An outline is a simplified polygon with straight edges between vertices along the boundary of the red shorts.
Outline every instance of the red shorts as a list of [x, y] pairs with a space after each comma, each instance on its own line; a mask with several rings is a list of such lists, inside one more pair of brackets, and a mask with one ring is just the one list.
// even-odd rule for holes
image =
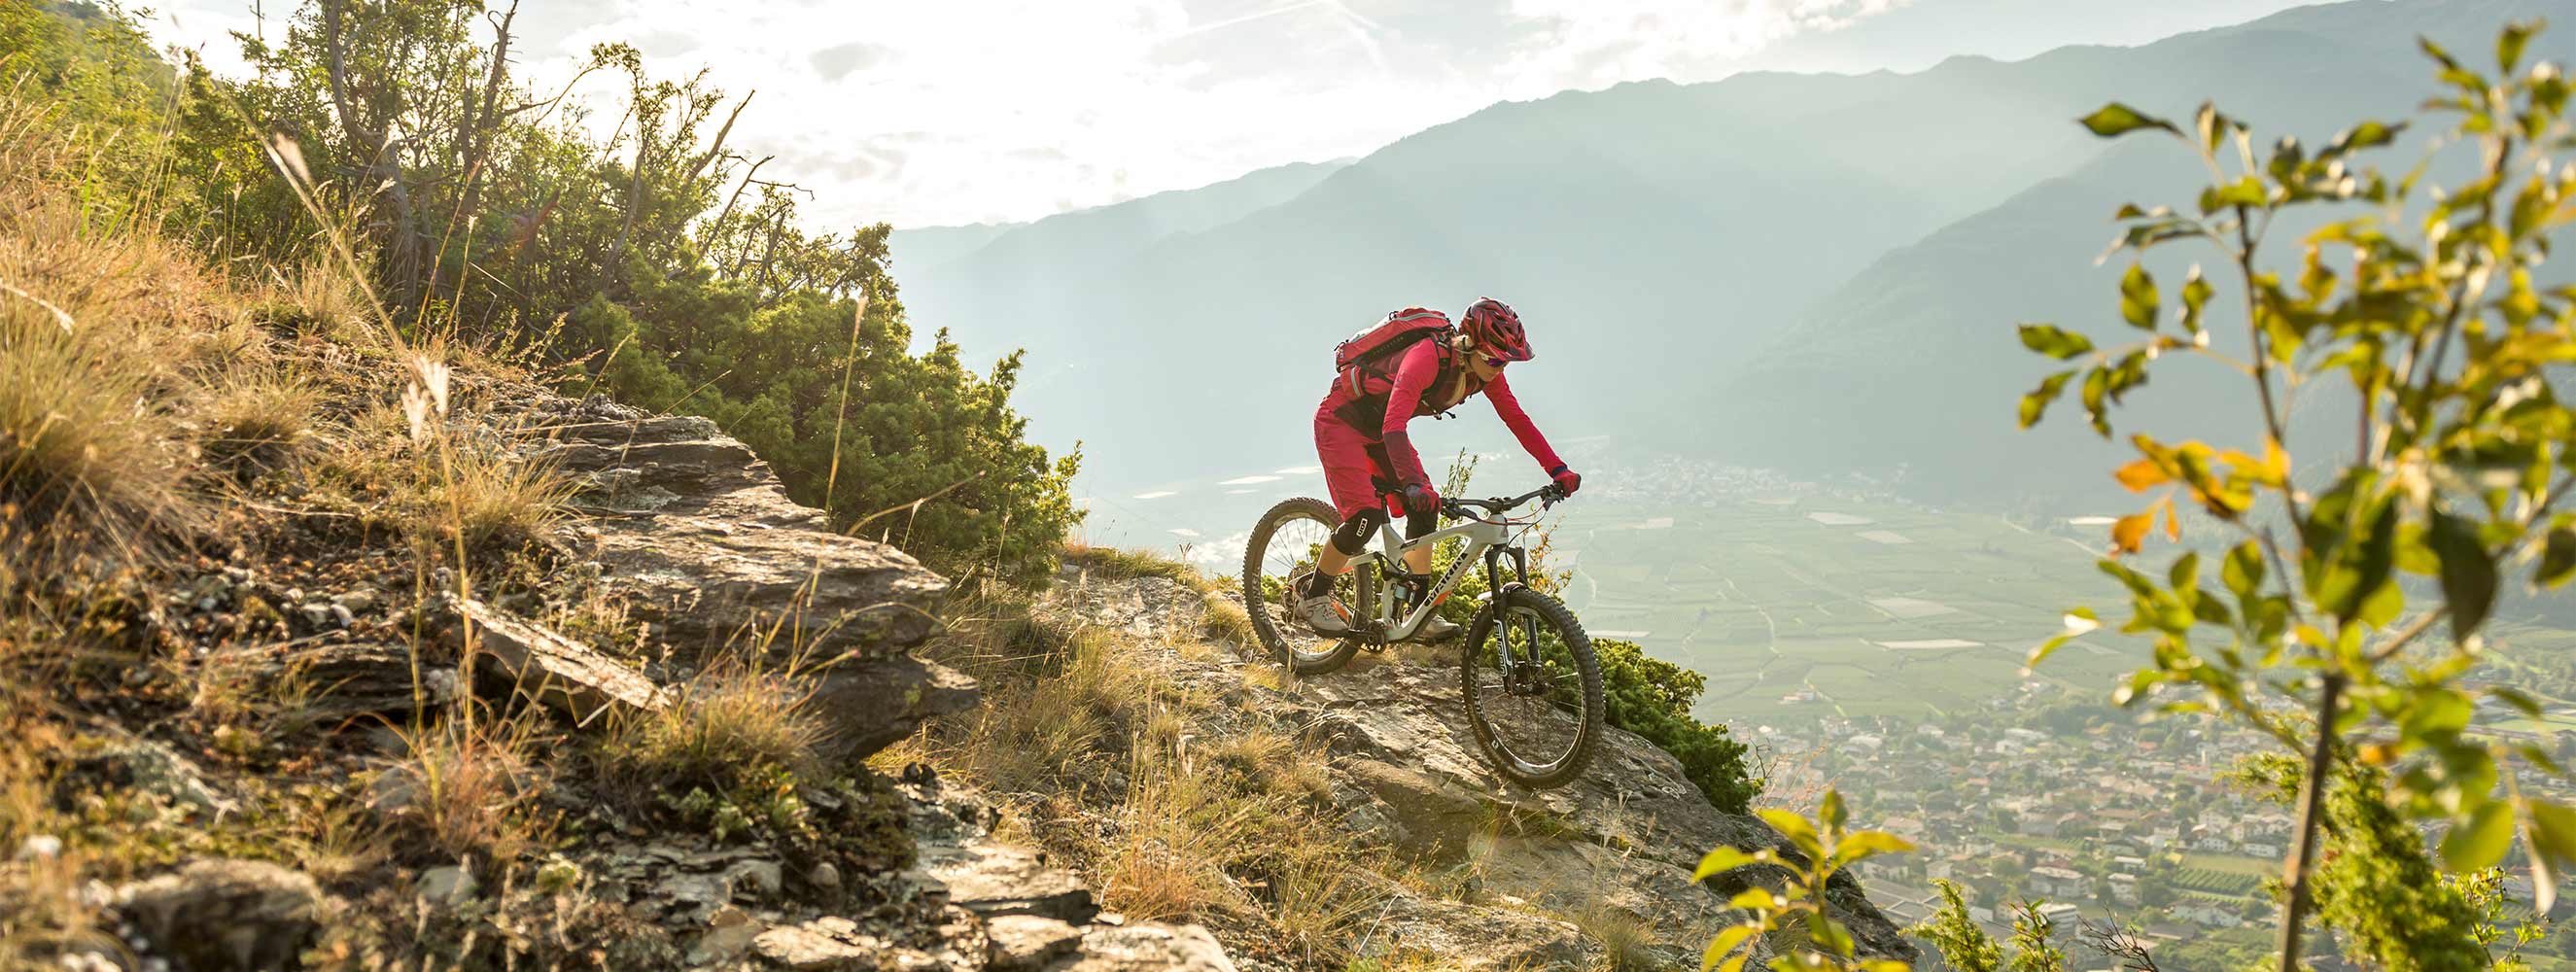
[[1386, 455], [1383, 443], [1369, 441], [1356, 429], [1332, 414], [1329, 409], [1319, 408], [1314, 420], [1316, 446], [1332, 503], [1345, 520], [1365, 510], [1389, 507], [1388, 495], [1379, 491], [1376, 484], [1381, 480], [1392, 480], [1391, 462]]

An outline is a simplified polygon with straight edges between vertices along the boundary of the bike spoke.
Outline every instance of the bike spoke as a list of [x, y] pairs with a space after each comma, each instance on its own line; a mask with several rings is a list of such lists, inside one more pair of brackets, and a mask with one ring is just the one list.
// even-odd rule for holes
[[[1563, 666], [1541, 655], [1540, 618], [1524, 609], [1514, 611], [1495, 625], [1483, 643], [1469, 648], [1477, 653], [1474, 683], [1480, 727], [1499, 755], [1521, 773], [1541, 776], [1570, 759], [1581, 743], [1585, 720], [1578, 700], [1566, 699]], [[1506, 652], [1516, 665], [1515, 673], [1507, 676], [1502, 665]]]
[[[1308, 516], [1275, 522], [1257, 556], [1260, 567], [1252, 586], [1262, 594], [1257, 603], [1247, 603], [1247, 609], [1262, 613], [1290, 655], [1300, 661], [1324, 657], [1336, 651], [1341, 640], [1316, 634], [1297, 616], [1288, 587], [1291, 580], [1314, 569], [1319, 554], [1330, 540], [1335, 525]], [[1334, 597], [1356, 612], [1357, 584], [1354, 576], [1346, 575], [1335, 583]]]

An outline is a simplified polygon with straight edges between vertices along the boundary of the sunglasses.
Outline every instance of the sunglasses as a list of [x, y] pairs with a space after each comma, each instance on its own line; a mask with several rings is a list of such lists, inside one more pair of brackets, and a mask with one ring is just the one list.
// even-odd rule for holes
[[1510, 363], [1510, 359], [1491, 356], [1485, 356], [1483, 359], [1484, 363], [1491, 367], [1500, 368]]

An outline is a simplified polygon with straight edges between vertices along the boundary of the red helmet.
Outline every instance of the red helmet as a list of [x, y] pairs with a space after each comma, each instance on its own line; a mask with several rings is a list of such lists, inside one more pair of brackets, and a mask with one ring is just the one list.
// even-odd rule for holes
[[1473, 338], [1475, 351], [1510, 361], [1528, 361], [1534, 356], [1518, 315], [1507, 304], [1491, 298], [1480, 298], [1468, 307], [1461, 317], [1460, 332]]

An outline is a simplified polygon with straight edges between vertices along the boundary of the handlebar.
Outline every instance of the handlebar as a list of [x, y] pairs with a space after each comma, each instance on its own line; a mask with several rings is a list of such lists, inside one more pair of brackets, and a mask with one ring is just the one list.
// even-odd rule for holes
[[1491, 514], [1504, 514], [1534, 499], [1541, 500], [1544, 509], [1568, 498], [1562, 488], [1554, 483], [1516, 497], [1476, 500], [1444, 497], [1441, 501], [1443, 514], [1455, 518], [1475, 518], [1474, 510], [1482, 510]]

